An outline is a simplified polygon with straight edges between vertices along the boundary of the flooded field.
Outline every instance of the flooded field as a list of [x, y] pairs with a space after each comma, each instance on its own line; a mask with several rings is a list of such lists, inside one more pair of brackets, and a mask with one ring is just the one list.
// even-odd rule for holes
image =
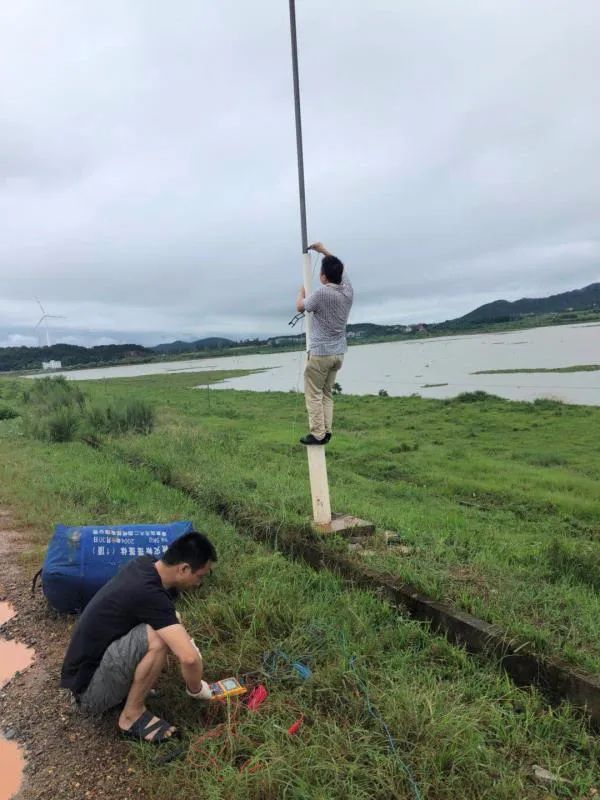
[[[551, 373], [475, 374], [483, 370], [530, 369], [550, 369], [600, 363], [600, 324], [592, 323], [587, 325], [558, 326], [505, 333], [444, 337], [350, 347], [338, 380], [346, 394], [376, 394], [383, 389], [393, 396], [453, 397], [462, 392], [480, 390], [513, 400], [533, 400], [540, 397], [549, 397], [576, 404], [600, 405], [600, 371]], [[305, 356], [301, 351], [285, 353], [214, 358], [70, 371], [61, 374], [72, 380], [92, 380], [155, 374], [231, 369], [262, 370], [253, 374], [223, 382], [219, 387], [260, 391], [299, 391], [302, 387], [302, 372]]]

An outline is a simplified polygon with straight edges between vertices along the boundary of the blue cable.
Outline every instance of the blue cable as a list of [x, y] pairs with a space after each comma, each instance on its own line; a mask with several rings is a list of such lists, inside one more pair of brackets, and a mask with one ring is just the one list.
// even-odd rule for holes
[[[357, 656], [353, 655], [348, 658], [348, 666], [355, 678], [356, 683], [362, 694], [367, 712], [381, 727], [387, 740], [389, 750], [395, 758], [406, 777], [412, 791], [415, 800], [423, 800], [419, 787], [414, 778], [411, 769], [402, 759], [399, 754], [397, 742], [388, 725], [377, 708], [372, 704], [366, 683], [359, 675], [356, 666]], [[345, 633], [342, 630], [341, 637], [343, 650], [347, 654]]]
[[[346, 657], [349, 670], [353, 673], [357, 687], [360, 689], [363, 698], [366, 711], [380, 726], [385, 736], [389, 750], [404, 773], [412, 791], [415, 800], [422, 800], [422, 795], [410, 768], [402, 759], [400, 755], [397, 742], [388, 725], [377, 708], [372, 703], [366, 683], [359, 674], [356, 665], [357, 655], [348, 656], [347, 642], [345, 633], [342, 629], [340, 636], [342, 650]], [[281, 649], [270, 650], [263, 653], [263, 669], [269, 677], [273, 677], [281, 668], [281, 663], [292, 669], [304, 680], [309, 679], [312, 675], [311, 669], [299, 659], [292, 661], [291, 657]], [[317, 638], [324, 639], [323, 631], [315, 627], [311, 632]], [[307, 654], [303, 659], [311, 659]]]
[[280, 668], [281, 661], [288, 667], [295, 671], [302, 680], [306, 680], [312, 677], [312, 671], [308, 666], [298, 659], [293, 661], [289, 655], [280, 649], [277, 649], [272, 651], [268, 651], [263, 654], [263, 667], [268, 676], [273, 677]]

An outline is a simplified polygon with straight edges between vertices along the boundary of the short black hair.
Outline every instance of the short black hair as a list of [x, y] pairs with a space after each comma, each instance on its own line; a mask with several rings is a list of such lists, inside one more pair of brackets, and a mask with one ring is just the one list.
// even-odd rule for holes
[[342, 280], [342, 276], [344, 268], [342, 261], [335, 256], [331, 255], [327, 255], [323, 257], [321, 265], [321, 273], [324, 274], [328, 282], [339, 285]]
[[194, 573], [209, 561], [216, 562], [217, 558], [216, 549], [205, 534], [194, 531], [191, 531], [176, 539], [162, 556], [162, 562], [171, 566], [187, 563], [189, 564]]

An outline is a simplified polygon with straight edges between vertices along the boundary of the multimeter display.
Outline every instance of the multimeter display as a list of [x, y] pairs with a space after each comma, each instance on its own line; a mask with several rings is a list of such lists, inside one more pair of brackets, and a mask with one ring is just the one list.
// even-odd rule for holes
[[244, 694], [247, 692], [246, 688], [241, 685], [237, 679], [233, 678], [228, 678], [214, 683], [210, 685], [213, 700], [222, 700], [226, 698]]

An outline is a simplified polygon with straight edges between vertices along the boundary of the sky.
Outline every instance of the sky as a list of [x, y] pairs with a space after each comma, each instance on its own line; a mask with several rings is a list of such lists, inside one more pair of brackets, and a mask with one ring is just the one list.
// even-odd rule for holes
[[[39, 301], [49, 315], [50, 340], [88, 345], [133, 342], [149, 344], [214, 335], [238, 338], [287, 334], [302, 271], [288, 8], [286, 0], [200, 2], [151, 0], [22, 0], [0, 5], [0, 346], [38, 345]], [[368, 0], [297, 0], [297, 10], [309, 240], [320, 240], [344, 261], [357, 295], [350, 322], [407, 323], [439, 321], [461, 315], [488, 301], [555, 294], [600, 280], [600, 4], [597, 0]]]

